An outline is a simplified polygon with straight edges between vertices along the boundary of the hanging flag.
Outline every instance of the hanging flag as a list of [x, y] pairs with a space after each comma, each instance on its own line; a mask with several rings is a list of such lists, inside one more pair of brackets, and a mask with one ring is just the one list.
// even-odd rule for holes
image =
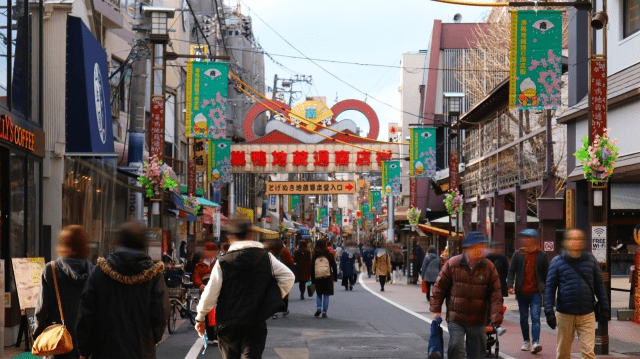
[[214, 202], [221, 203], [221, 189], [224, 183], [230, 183], [232, 180], [230, 161], [230, 140], [211, 140], [208, 145], [209, 149], [208, 172], [209, 179], [213, 189]]
[[511, 17], [510, 75], [510, 85], [509, 108], [521, 110], [531, 110], [556, 109], [561, 105], [562, 71], [562, 10], [520, 10], [512, 12]]
[[384, 161], [382, 169], [382, 184], [385, 195], [400, 195], [401, 191], [400, 189], [401, 183], [401, 174], [400, 161]]
[[299, 195], [288, 195], [288, 210], [290, 214], [294, 214], [298, 215], [300, 214], [300, 210], [301, 196]]
[[336, 212], [334, 222], [337, 226], [342, 226], [342, 214], [338, 212]]
[[220, 62], [199, 62], [189, 61], [187, 67], [186, 94], [186, 137], [213, 139], [226, 139], [226, 124], [228, 113], [227, 103], [228, 91], [228, 63]]
[[322, 208], [318, 208], [317, 212], [316, 223], [321, 223], [323, 220], [327, 215], [327, 208], [325, 207], [320, 207]]
[[429, 127], [424, 127], [420, 128], [410, 128], [410, 176], [420, 178], [435, 177], [436, 173], [436, 133], [435, 128]]
[[369, 192], [369, 205], [372, 213], [380, 213], [381, 209], [382, 202], [381, 201], [381, 191], [377, 190], [374, 190]]
[[366, 216], [369, 212], [369, 203], [366, 202], [361, 204], [361, 211], [364, 216]]

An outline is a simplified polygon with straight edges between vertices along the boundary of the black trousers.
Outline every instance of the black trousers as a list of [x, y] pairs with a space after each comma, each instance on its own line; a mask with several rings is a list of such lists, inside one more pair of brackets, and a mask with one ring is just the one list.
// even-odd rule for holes
[[306, 288], [306, 282], [300, 281], [299, 284], [299, 288], [301, 295], [301, 297], [304, 297], [305, 292]]
[[386, 274], [385, 276], [378, 276], [378, 279], [380, 284], [381, 290], [384, 290], [385, 283], [387, 278]]
[[219, 349], [223, 359], [261, 359], [265, 348], [266, 340], [268, 331], [266, 322], [263, 322], [253, 327], [224, 328], [218, 333]]
[[426, 296], [427, 300], [430, 300], [430, 293], [431, 287], [436, 283], [432, 282], [426, 282]]

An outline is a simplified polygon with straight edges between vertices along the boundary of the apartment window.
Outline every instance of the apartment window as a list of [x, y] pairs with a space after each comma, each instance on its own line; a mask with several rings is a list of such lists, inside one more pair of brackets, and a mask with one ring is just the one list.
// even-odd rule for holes
[[625, 38], [639, 31], [640, 31], [640, 0], [623, 0], [623, 18], [624, 36]]

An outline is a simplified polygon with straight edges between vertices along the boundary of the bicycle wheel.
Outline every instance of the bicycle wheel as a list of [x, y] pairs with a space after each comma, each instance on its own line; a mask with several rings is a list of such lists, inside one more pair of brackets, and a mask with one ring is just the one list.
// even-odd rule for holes
[[175, 305], [172, 304], [171, 308], [170, 315], [168, 322], [168, 331], [171, 335], [172, 334], [174, 333], [176, 329], [176, 325], [178, 314], [178, 310]]

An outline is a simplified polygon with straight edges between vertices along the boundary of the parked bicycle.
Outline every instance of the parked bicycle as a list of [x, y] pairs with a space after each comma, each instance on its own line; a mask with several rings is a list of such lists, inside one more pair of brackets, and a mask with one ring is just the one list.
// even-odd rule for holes
[[167, 328], [170, 334], [175, 333], [178, 316], [182, 319], [189, 319], [190, 325], [195, 327], [195, 319], [197, 306], [199, 302], [199, 290], [194, 288], [189, 276], [184, 274], [181, 270], [168, 270], [164, 272], [171, 305], [170, 315]]

